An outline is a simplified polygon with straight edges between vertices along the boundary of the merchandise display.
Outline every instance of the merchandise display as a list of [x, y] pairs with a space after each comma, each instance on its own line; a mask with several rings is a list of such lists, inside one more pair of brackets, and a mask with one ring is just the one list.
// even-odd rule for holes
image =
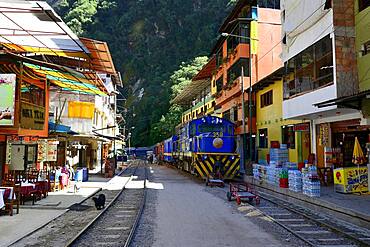
[[316, 166], [310, 166], [310, 167], [302, 169], [303, 192], [303, 194], [304, 194], [310, 197], [320, 197], [320, 180], [318, 175]]
[[302, 190], [303, 184], [302, 177], [302, 173], [298, 170], [289, 170], [288, 174], [289, 178], [289, 190], [296, 192], [301, 192]]

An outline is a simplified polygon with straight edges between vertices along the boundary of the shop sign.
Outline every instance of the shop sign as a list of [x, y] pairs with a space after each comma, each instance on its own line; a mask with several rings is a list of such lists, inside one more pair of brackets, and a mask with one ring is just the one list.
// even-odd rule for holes
[[28, 129], [40, 130], [44, 129], [45, 115], [45, 108], [40, 106], [38, 106], [24, 102], [22, 102], [21, 105], [21, 128]]
[[59, 142], [55, 140], [48, 140], [47, 151], [47, 161], [57, 161], [57, 146]]
[[7, 125], [12, 126], [14, 123], [14, 108], [15, 102], [16, 74], [0, 74], [0, 93], [1, 97], [0, 104], [0, 126], [3, 125]]
[[47, 140], [43, 139], [41, 139], [37, 141], [38, 147], [37, 163], [38, 162], [42, 162], [46, 160], [47, 148]]
[[295, 124], [293, 128], [294, 131], [299, 132], [308, 132], [310, 131], [310, 127], [309, 123], [302, 123], [300, 124]]
[[319, 144], [322, 146], [328, 146], [329, 142], [329, 133], [330, 125], [329, 123], [325, 123], [320, 125], [319, 134]]

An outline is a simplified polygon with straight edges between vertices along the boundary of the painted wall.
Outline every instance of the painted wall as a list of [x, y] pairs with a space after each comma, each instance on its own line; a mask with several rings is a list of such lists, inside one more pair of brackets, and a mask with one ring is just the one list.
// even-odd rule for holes
[[[282, 60], [280, 56], [282, 51], [281, 40], [282, 33], [281, 28], [281, 11], [273, 9], [258, 8], [258, 52], [257, 56], [253, 56], [252, 63], [256, 67], [257, 73], [256, 82], [264, 78], [283, 66]], [[247, 88], [250, 86], [246, 84]]]
[[370, 90], [370, 53], [364, 56], [361, 55], [361, 45], [366, 42], [370, 41], [370, 31], [369, 33], [370, 25], [370, 9], [369, 7], [363, 10], [359, 13], [358, 10], [358, 1], [355, 1], [355, 22], [356, 28], [355, 26], [356, 32], [356, 49], [358, 68], [359, 87], [360, 91]]
[[329, 110], [336, 109], [336, 106], [326, 107], [322, 108], [318, 108], [313, 105], [314, 104], [326, 101], [327, 100], [336, 98], [336, 87], [333, 83], [331, 86], [328, 86], [308, 93], [283, 101], [283, 118], [285, 119], [302, 118], [300, 119], [307, 118], [311, 118], [315, 119], [320, 112], [328, 111]]
[[[214, 109], [213, 105], [215, 101], [216, 100], [212, 97], [209, 98], [204, 101], [206, 102], [200, 102], [190, 109], [186, 110], [182, 115], [182, 123], [185, 123], [204, 115], [213, 115], [214, 113]], [[206, 111], [204, 110], [207, 109]], [[191, 116], [196, 116], [194, 117]]]
[[[281, 49], [281, 45], [279, 42], [281, 38], [281, 23], [280, 10], [258, 8], [258, 25], [257, 29], [258, 37], [258, 51], [256, 55], [252, 55], [252, 85], [253, 85], [282, 66], [282, 61], [280, 57]], [[236, 134], [240, 134], [244, 132], [241, 124], [242, 120], [242, 109], [241, 105], [242, 99], [240, 77], [235, 79], [234, 84], [227, 86], [227, 70], [240, 58], [249, 58], [249, 44], [239, 44], [233, 53], [228, 56], [227, 51], [227, 40], [222, 45], [222, 47], [224, 62], [222, 66], [220, 66], [212, 80], [212, 93], [216, 95], [216, 99], [216, 105], [221, 107], [221, 112], [227, 111], [236, 106], [238, 109], [238, 123], [236, 127]], [[223, 78], [224, 89], [218, 94], [216, 94], [215, 81], [220, 78]], [[244, 88], [246, 91], [249, 87], [250, 77], [244, 77]], [[254, 130], [255, 128], [255, 118], [252, 118], [252, 124]], [[248, 101], [248, 93], [245, 93], [244, 100]]]
[[282, 22], [283, 36], [286, 35], [286, 44], [283, 45], [283, 50], [282, 57], [284, 62], [298, 54], [306, 48], [327, 35], [333, 31], [333, 13], [332, 9], [324, 10], [324, 5], [326, 0], [303, 0], [299, 1], [295, 0], [281, 0], [281, 10], [286, 14], [282, 16]]
[[[61, 115], [60, 119], [60, 123], [71, 127], [71, 130], [81, 134], [91, 134], [92, 132], [93, 118], [70, 118], [68, 115], [68, 102], [72, 101], [77, 101], [95, 103], [95, 96], [91, 95], [87, 95], [70, 93], [70, 94], [55, 92], [50, 92], [50, 111], [58, 112], [56, 114]], [[101, 118], [99, 121], [103, 121], [102, 124], [103, 126], [106, 125], [106, 119]], [[63, 109], [63, 105], [64, 101], [66, 102]]]
[[[270, 141], [279, 141], [279, 143], [282, 143], [282, 133], [281, 126], [288, 125], [300, 123], [303, 121], [289, 120], [283, 119], [283, 112], [282, 108], [283, 96], [283, 80], [279, 80], [274, 82], [274, 84], [270, 85], [262, 90], [258, 91], [256, 95], [257, 97], [257, 121], [256, 125], [257, 129], [263, 129], [267, 128], [268, 134], [268, 148], [258, 148], [258, 160], [266, 160], [266, 156], [269, 152], [270, 145]], [[295, 132], [295, 138], [296, 142], [295, 149], [289, 149], [289, 158], [291, 162], [298, 162], [298, 142], [300, 139], [300, 133]], [[261, 95], [271, 90], [273, 90], [273, 104], [265, 107], [261, 108]], [[257, 133], [257, 145], [259, 145], [258, 140], [258, 130]]]

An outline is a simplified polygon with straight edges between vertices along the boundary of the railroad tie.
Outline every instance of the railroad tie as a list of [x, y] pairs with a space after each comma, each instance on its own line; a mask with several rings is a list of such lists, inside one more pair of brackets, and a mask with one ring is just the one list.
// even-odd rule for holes
[[345, 239], [343, 238], [328, 238], [322, 239], [323, 238], [319, 239], [314, 239], [315, 241], [328, 242], [338, 241], [342, 241]]
[[111, 231], [120, 230], [118, 231], [123, 231], [130, 230], [130, 227], [119, 226], [117, 227], [108, 227], [104, 228], [104, 230]]
[[268, 215], [273, 216], [290, 216], [293, 214], [289, 213], [283, 213], [275, 212], [277, 213], [272, 212], [274, 213], [267, 213]]
[[332, 233], [326, 230], [299, 230], [301, 231], [296, 231], [296, 233], [305, 234], [325, 234]]
[[277, 221], [286, 222], [294, 222], [298, 221], [299, 222], [303, 222], [306, 220], [302, 219], [276, 219]]
[[116, 239], [120, 238], [121, 235], [119, 234], [109, 234], [103, 235], [105, 234], [101, 234], [100, 237], [107, 239]]
[[292, 227], [311, 227], [314, 225], [310, 224], [290, 224], [287, 226]]

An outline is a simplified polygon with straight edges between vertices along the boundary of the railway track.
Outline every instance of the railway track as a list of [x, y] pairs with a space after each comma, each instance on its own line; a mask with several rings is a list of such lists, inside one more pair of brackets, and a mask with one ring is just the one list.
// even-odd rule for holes
[[129, 247], [140, 219], [145, 204], [146, 194], [146, 189], [147, 169], [144, 161], [137, 161], [137, 163], [127, 169], [125, 173], [131, 175], [131, 177], [125, 185], [121, 192], [108, 204], [102, 212], [98, 215], [65, 246], [122, 246]]
[[285, 229], [311, 246], [330, 247], [359, 246], [370, 246], [370, 231], [366, 229], [355, 226], [348, 223], [340, 222], [327, 215], [319, 214], [304, 208], [284, 201], [278, 198], [269, 195], [261, 192], [259, 194], [261, 198], [261, 205], [254, 207], [271, 220]]
[[[294, 204], [287, 202], [283, 200], [262, 192], [258, 192], [261, 199], [259, 205], [257, 206], [254, 201], [249, 205], [246, 201], [240, 206], [239, 210], [251, 216], [259, 216], [275, 223], [301, 240], [309, 246], [324, 247], [370, 246], [370, 230], [356, 226], [352, 224], [334, 219], [335, 216], [331, 216], [326, 214], [321, 214]], [[209, 191], [227, 201], [226, 194], [228, 190], [228, 184], [223, 188], [210, 188]], [[217, 193], [211, 191], [216, 189], [219, 192]]]

